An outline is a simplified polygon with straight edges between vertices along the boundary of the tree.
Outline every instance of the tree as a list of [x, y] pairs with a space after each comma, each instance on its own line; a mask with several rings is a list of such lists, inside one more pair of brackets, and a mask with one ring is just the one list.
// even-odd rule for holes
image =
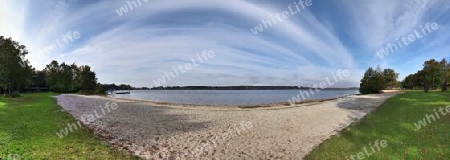
[[43, 71], [34, 71], [33, 81], [32, 82], [32, 86], [37, 87], [47, 87], [47, 83], [45, 77], [46, 79], [45, 72]]
[[442, 59], [440, 63], [442, 67], [442, 74], [441, 91], [444, 92], [448, 90], [448, 84], [450, 73], [449, 75], [450, 69], [450, 62], [448, 62], [445, 58], [443, 59]]
[[48, 64], [44, 70], [44, 71], [46, 75], [46, 81], [49, 86], [49, 90], [54, 91], [56, 91], [58, 87], [57, 86], [58, 75], [59, 69], [59, 63], [57, 61], [53, 60], [50, 64]]
[[363, 78], [361, 80], [360, 89], [360, 93], [365, 94], [379, 93], [383, 90], [387, 88], [392, 88], [399, 85], [397, 81], [398, 75], [400, 74], [396, 73], [393, 69], [384, 69], [383, 71], [379, 65], [375, 70], [371, 67], [368, 68], [364, 74]]
[[2, 91], [3, 91], [5, 95], [7, 94], [12, 97], [14, 92], [17, 92], [28, 87], [32, 81], [32, 77], [33, 69], [29, 63], [24, 57], [29, 53], [24, 45], [20, 45], [18, 42], [14, 41], [10, 38], [5, 38], [2, 36], [0, 36], [0, 87]]
[[80, 89], [93, 91], [100, 90], [97, 81], [96, 75], [88, 65], [79, 67], [74, 63], [69, 65], [64, 62], [60, 64], [56, 61], [52, 61], [43, 71], [35, 71], [35, 70], [24, 57], [28, 54], [26, 47], [11, 39], [0, 36], [0, 94], [7, 94], [12, 97], [20, 94], [13, 94], [26, 89], [32, 85], [35, 87], [44, 87], [48, 86], [49, 90], [57, 92], [78, 92]]
[[78, 76], [81, 81], [80, 82], [80, 89], [83, 90], [95, 90], [97, 86], [97, 81], [96, 74], [93, 72], [91, 70], [89, 66], [82, 66], [80, 67], [79, 68], [79, 72]]
[[430, 60], [424, 62], [423, 67], [423, 69], [418, 71], [417, 73], [411, 74], [406, 77], [405, 78], [402, 84], [403, 88], [408, 89], [422, 89], [426, 92], [429, 92], [430, 89], [437, 89], [440, 87], [442, 92], [446, 91], [449, 84], [450, 78], [450, 62], [445, 59], [443, 59], [439, 62], [434, 59], [430, 59]]
[[416, 74], [411, 74], [406, 77], [405, 78], [402, 83], [402, 88], [407, 89], [414, 89], [415, 85], [416, 87], [415, 82]]
[[438, 62], [434, 59], [430, 59], [432, 60], [425, 61], [424, 65], [423, 63], [424, 68], [422, 69], [424, 76], [423, 74], [424, 82], [423, 80], [424, 86], [424, 90], [425, 92], [429, 92], [430, 89], [436, 89], [441, 85], [443, 74], [444, 73], [442, 69], [443, 68], [441, 63]]
[[383, 75], [385, 78], [386, 86], [384, 88], [386, 89], [387, 88], [391, 89], [396, 86], [397, 82], [397, 81], [399, 74], [397, 73], [392, 69], [388, 68], [389, 69], [384, 69], [383, 71]]
[[46, 79], [51, 91], [60, 92], [77, 92], [81, 90], [88, 90], [92, 91], [97, 89], [97, 81], [96, 74], [91, 70], [90, 66], [85, 65], [79, 67], [74, 63], [70, 65], [65, 64], [64, 62], [60, 64], [56, 61], [52, 61], [49, 65], [46, 66], [45, 71], [46, 75]]
[[124, 84], [120, 84], [122, 85], [119, 85], [119, 90], [131, 90], [133, 87], [129, 85]]
[[377, 71], [372, 69], [372, 67], [369, 67], [364, 74], [363, 78], [361, 80], [360, 89], [360, 93], [364, 94], [379, 93], [380, 93], [383, 84], [380, 84], [379, 78], [381, 74], [381, 73]]

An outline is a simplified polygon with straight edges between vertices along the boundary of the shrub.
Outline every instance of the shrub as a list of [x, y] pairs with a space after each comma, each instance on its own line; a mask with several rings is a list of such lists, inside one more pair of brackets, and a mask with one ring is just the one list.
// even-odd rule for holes
[[19, 91], [13, 91], [11, 95], [12, 98], [20, 97], [21, 96]]
[[370, 66], [366, 71], [363, 78], [361, 80], [360, 86], [360, 90], [359, 90], [361, 94], [377, 94], [381, 92], [381, 90], [385, 89], [386, 87], [386, 80], [380, 68], [377, 68], [377, 70], [373, 70]]
[[79, 94], [86, 95], [92, 95], [96, 93], [95, 90], [81, 90], [77, 93]]

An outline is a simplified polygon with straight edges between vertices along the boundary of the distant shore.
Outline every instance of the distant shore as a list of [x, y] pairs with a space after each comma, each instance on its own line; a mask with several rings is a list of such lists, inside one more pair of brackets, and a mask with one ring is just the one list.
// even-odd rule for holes
[[373, 110], [388, 98], [399, 93], [395, 92], [373, 95], [354, 95], [341, 98], [297, 104], [293, 106], [278, 106], [251, 108], [196, 106], [188, 106], [158, 103], [143, 101], [118, 99], [95, 96], [61, 95], [56, 97], [60, 106], [80, 121], [83, 114], [88, 114], [107, 102], [114, 102], [118, 104], [118, 109], [86, 125], [108, 141], [112, 145], [119, 149], [128, 151], [145, 159], [162, 159], [167, 158], [184, 159], [201, 158], [240, 159], [300, 159], [322, 142]]
[[[194, 106], [229, 107], [239, 107], [252, 108], [276, 106], [287, 106], [292, 105], [290, 101], [293, 97], [298, 97], [302, 89], [297, 89], [295, 90], [155, 90], [135, 91], [131, 91], [131, 94], [127, 94], [123, 95], [119, 94], [111, 94], [107, 97], [113, 98], [135, 100], [154, 103], [160, 105]], [[300, 97], [292, 104], [298, 104], [318, 101], [331, 100], [351, 95], [358, 94], [357, 90], [326, 90], [322, 92], [310, 95], [309, 93]]]
[[[298, 86], [168, 86], [166, 87], [161, 86], [157, 87], [154, 87], [148, 90], [292, 90], [305, 89], [309, 89], [312, 87]], [[354, 90], [359, 89], [358, 87], [338, 88], [333, 88], [329, 87], [331, 88], [325, 88], [322, 90]]]
[[[162, 102], [158, 102], [147, 100], [135, 99], [123, 98], [109, 97], [105, 96], [101, 96], [102, 98], [109, 99], [113, 99], [132, 102], [136, 102], [149, 103], [147, 104], [162, 106], [174, 108], [193, 108], [191, 109], [200, 108], [220, 109], [242, 109], [263, 108], [288, 108], [292, 106], [289, 102], [283, 102], [267, 103], [252, 105], [215, 105], [201, 104], [203, 105], [195, 104], [184, 103]], [[329, 98], [323, 98], [304, 100], [300, 102], [294, 103], [297, 105], [304, 104], [317, 103], [336, 100], [340, 98], [343, 98], [355, 95], [357, 95], [358, 94], [354, 94], [350, 95], [346, 95]], [[297, 106], [293, 106], [291, 107], [295, 107]]]

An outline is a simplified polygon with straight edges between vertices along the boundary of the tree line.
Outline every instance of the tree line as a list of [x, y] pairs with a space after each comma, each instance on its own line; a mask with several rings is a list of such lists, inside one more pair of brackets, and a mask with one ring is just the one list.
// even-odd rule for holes
[[56, 92], [69, 93], [82, 91], [93, 92], [98, 92], [98, 90], [101, 90], [97, 81], [96, 75], [94, 71], [91, 71], [91, 67], [87, 65], [78, 66], [74, 63], [69, 65], [64, 62], [60, 64], [56, 61], [52, 61], [51, 63], [47, 65], [43, 71], [43, 75], [45, 75], [45, 79], [49, 90]]
[[56, 92], [69, 93], [79, 92], [94, 93], [101, 93], [103, 89], [97, 81], [95, 72], [91, 70], [91, 67], [87, 65], [78, 66], [74, 63], [70, 64], [63, 63], [59, 64], [56, 60], [47, 65], [45, 69], [41, 71], [37, 70], [30, 65], [28, 60], [25, 59], [25, 55], [27, 55], [28, 51], [25, 46], [18, 43], [10, 38], [5, 38], [4, 36], [0, 36], [0, 94], [8, 95], [12, 97], [20, 95], [20, 91], [26, 91], [32, 88], [37, 90], [42, 89]]
[[364, 94], [379, 93], [385, 89], [409, 89], [424, 90], [424, 92], [429, 92], [429, 90], [436, 90], [447, 91], [450, 83], [450, 61], [443, 59], [440, 61], [433, 59], [424, 62], [422, 69], [415, 73], [407, 76], [405, 78], [402, 82], [397, 82], [398, 74], [392, 69], [386, 69], [382, 70], [379, 66], [375, 69], [369, 67], [365, 72], [360, 84], [360, 93]]
[[124, 84], [117, 85], [113, 83], [114, 84], [101, 84], [101, 88], [105, 91], [123, 90], [133, 90], [138, 89], [140, 88], [135, 88], [130, 85]]
[[422, 69], [417, 72], [413, 74], [408, 75], [404, 80], [402, 84], [403, 88], [408, 89], [422, 89], [426, 92], [429, 92], [429, 90], [435, 90], [439, 89], [442, 91], [447, 91], [449, 83], [450, 77], [450, 62], [444, 58], [440, 61], [436, 61], [435, 59], [431, 59], [424, 62]]
[[[312, 87], [296, 86], [160, 86], [151, 88], [149, 89], [153, 90], [294, 90], [305, 89], [309, 89]], [[327, 88], [324, 90], [347, 90], [356, 89], [358, 88]]]
[[163, 87], [165, 86], [160, 86], [158, 87], [154, 87], [150, 89], [155, 90], [278, 90], [297, 89], [301, 89], [297, 86], [169, 86]]

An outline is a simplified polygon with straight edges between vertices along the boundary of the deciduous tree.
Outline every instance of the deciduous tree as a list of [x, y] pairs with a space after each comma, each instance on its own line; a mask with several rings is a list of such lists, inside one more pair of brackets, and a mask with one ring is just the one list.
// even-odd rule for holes
[[16, 92], [28, 87], [32, 81], [32, 77], [33, 69], [29, 63], [25, 58], [28, 52], [25, 46], [18, 43], [10, 38], [6, 38], [0, 35], [0, 85], [5, 95], [8, 94], [12, 97], [14, 92]]

